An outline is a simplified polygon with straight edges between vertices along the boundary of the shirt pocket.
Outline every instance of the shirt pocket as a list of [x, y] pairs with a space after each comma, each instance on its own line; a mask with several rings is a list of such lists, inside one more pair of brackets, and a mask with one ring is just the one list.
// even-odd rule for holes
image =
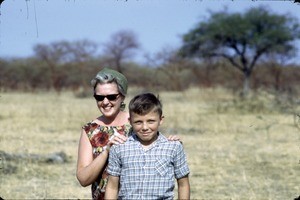
[[168, 169], [169, 161], [166, 159], [156, 159], [155, 165], [155, 169], [158, 175], [162, 176], [166, 176], [164, 175], [168, 174]]

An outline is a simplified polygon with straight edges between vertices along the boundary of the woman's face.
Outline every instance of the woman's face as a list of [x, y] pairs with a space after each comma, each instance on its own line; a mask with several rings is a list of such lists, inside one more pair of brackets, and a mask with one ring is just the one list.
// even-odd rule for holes
[[[100, 111], [103, 115], [104, 117], [109, 118], [113, 118], [117, 116], [117, 115], [120, 111], [121, 104], [124, 99], [124, 97], [119, 93], [118, 88], [116, 83], [110, 83], [100, 84], [98, 83], [94, 91], [95, 95], [100, 95], [98, 100], [95, 101], [97, 101], [97, 105]], [[110, 95], [112, 96], [107, 96]]]

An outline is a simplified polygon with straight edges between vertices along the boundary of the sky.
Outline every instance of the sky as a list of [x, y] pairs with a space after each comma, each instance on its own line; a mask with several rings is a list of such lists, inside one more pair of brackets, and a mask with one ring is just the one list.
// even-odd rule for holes
[[[221, 11], [226, 7], [231, 12], [243, 12], [251, 7], [264, 6], [268, 7], [272, 12], [279, 14], [290, 14], [296, 17], [300, 20], [299, 4], [286, 0], [4, 0], [0, 7], [0, 58], [19, 57], [26, 57], [34, 55], [33, 46], [37, 44], [48, 44], [65, 40], [71, 42], [86, 39], [90, 40], [100, 45], [109, 41], [112, 34], [122, 30], [128, 30], [133, 31], [136, 35], [141, 47], [135, 58], [137, 61], [142, 61], [145, 54], [153, 55], [165, 48], [177, 48], [182, 44], [181, 36], [186, 33], [191, 29], [199, 22], [209, 17], [209, 11]], [[300, 49], [299, 41], [296, 46]]]

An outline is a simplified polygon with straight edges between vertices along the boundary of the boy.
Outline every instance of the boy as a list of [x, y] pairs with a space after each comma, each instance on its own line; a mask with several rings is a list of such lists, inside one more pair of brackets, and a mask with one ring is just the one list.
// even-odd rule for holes
[[133, 133], [124, 144], [117, 145], [113, 145], [110, 151], [108, 168], [109, 178], [106, 190], [105, 199], [174, 199], [174, 176], [177, 180], [178, 188], [178, 199], [190, 199], [190, 188], [188, 176], [189, 170], [182, 144], [178, 141], [170, 141], [157, 130], [162, 123], [163, 116], [161, 103], [157, 97], [151, 93], [139, 94], [131, 100], [129, 104], [129, 120], [133, 130]]

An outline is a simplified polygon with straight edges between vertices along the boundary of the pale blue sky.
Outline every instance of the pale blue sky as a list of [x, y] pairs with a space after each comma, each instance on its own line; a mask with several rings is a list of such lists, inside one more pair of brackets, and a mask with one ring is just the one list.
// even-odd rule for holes
[[221, 11], [226, 5], [229, 11], [238, 12], [243, 12], [249, 8], [261, 5], [268, 6], [271, 11], [280, 14], [285, 14], [289, 13], [296, 17], [300, 20], [299, 4], [292, 3], [295, 1], [259, 0], [255, 1], [247, 0], [126, 0], [26, 0], [5, 0], [0, 7], [0, 57], [29, 56], [33, 54], [33, 45], [38, 44], [48, 44], [52, 42], [64, 40], [71, 41], [86, 39], [93, 41], [99, 44], [107, 42], [112, 34], [120, 30], [131, 30], [135, 32], [142, 47], [142, 51], [136, 56], [140, 58], [146, 53], [153, 54], [158, 52], [163, 48], [167, 46], [176, 48], [180, 46], [181, 42], [180, 36], [190, 30], [199, 21], [209, 16], [208, 10], [215, 11]]

